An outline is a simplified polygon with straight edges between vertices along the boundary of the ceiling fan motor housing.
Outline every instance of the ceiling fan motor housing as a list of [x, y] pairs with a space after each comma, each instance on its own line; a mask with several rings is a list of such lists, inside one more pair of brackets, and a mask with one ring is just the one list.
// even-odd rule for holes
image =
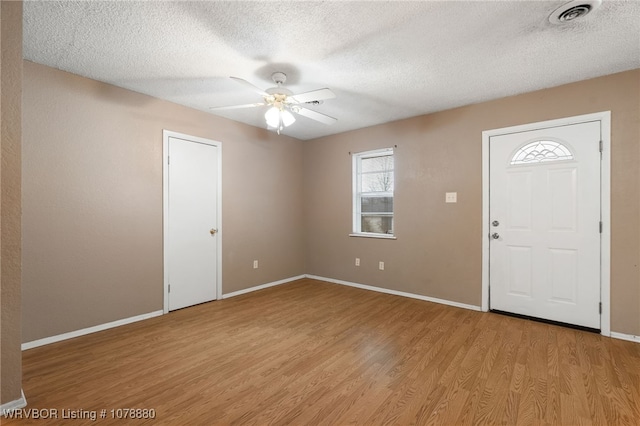
[[270, 95], [281, 95], [292, 96], [293, 92], [283, 87], [279, 86], [278, 87], [274, 87], [266, 89], [265, 92], [269, 94]]
[[[277, 87], [270, 88], [265, 90], [265, 92], [276, 97], [277, 102], [279, 97], [283, 103], [287, 96], [292, 96], [293, 92], [281, 86], [286, 82], [286, 74], [282, 72], [274, 72], [271, 76], [272, 80], [276, 83]], [[265, 98], [265, 102], [270, 103], [274, 101], [269, 102], [270, 99]]]

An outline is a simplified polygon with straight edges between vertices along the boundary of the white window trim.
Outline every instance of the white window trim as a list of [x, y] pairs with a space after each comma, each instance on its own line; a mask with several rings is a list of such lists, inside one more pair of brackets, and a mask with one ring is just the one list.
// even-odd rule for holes
[[[386, 239], [396, 239], [396, 238], [394, 229], [394, 234], [389, 234], [362, 232], [359, 232], [361, 220], [361, 207], [358, 198], [358, 159], [378, 157], [395, 154], [394, 148], [386, 148], [360, 152], [352, 154], [352, 232], [348, 235], [351, 237], [360, 237]], [[394, 189], [391, 194], [395, 197], [395, 175], [394, 178]], [[395, 157], [394, 159], [394, 176], [395, 174]], [[395, 216], [395, 204], [393, 216]]]
[[369, 233], [350, 233], [349, 236], [352, 237], [374, 238], [379, 239], [386, 239], [395, 240], [398, 238], [393, 234], [389, 234]]

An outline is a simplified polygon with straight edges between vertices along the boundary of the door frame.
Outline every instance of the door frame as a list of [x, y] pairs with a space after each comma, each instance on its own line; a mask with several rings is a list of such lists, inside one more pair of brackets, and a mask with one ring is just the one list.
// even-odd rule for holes
[[481, 310], [485, 312], [489, 311], [489, 252], [490, 248], [489, 239], [490, 230], [489, 225], [490, 215], [489, 189], [490, 191], [489, 166], [490, 162], [489, 143], [491, 137], [502, 135], [595, 121], [600, 121], [602, 149], [600, 180], [601, 199], [600, 204], [602, 225], [601, 242], [601, 263], [600, 280], [602, 311], [601, 316], [601, 334], [605, 336], [611, 336], [610, 321], [610, 238], [611, 231], [610, 206], [611, 185], [610, 174], [611, 154], [610, 150], [611, 142], [611, 111], [594, 113], [496, 129], [482, 131], [482, 185], [483, 189], [482, 212], [482, 283]]
[[168, 196], [169, 180], [169, 139], [171, 137], [191, 142], [205, 144], [214, 146], [218, 148], [217, 163], [217, 171], [218, 175], [217, 184], [217, 233], [216, 244], [217, 258], [216, 295], [215, 300], [222, 299], [222, 239], [223, 235], [222, 218], [222, 144], [221, 142], [163, 129], [163, 150], [162, 154], [163, 170], [163, 287], [163, 311], [166, 315], [169, 311], [169, 293], [168, 252], [169, 200]]

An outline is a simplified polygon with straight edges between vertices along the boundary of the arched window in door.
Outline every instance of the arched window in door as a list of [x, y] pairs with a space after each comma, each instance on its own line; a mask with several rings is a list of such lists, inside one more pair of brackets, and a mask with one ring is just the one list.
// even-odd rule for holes
[[518, 149], [511, 159], [510, 164], [513, 165], [518, 165], [545, 162], [557, 161], [572, 160], [574, 157], [569, 148], [559, 142], [547, 140], [540, 140], [531, 142]]

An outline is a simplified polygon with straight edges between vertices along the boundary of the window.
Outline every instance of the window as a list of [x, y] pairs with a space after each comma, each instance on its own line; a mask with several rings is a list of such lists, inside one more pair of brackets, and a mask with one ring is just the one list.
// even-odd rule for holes
[[394, 211], [393, 207], [394, 201], [394, 153], [392, 148], [384, 149], [353, 154], [353, 235], [380, 237], [393, 237]]
[[526, 164], [542, 162], [570, 160], [573, 159], [573, 155], [567, 147], [560, 143], [546, 140], [541, 140], [532, 142], [519, 149], [514, 155], [510, 163], [512, 165]]

